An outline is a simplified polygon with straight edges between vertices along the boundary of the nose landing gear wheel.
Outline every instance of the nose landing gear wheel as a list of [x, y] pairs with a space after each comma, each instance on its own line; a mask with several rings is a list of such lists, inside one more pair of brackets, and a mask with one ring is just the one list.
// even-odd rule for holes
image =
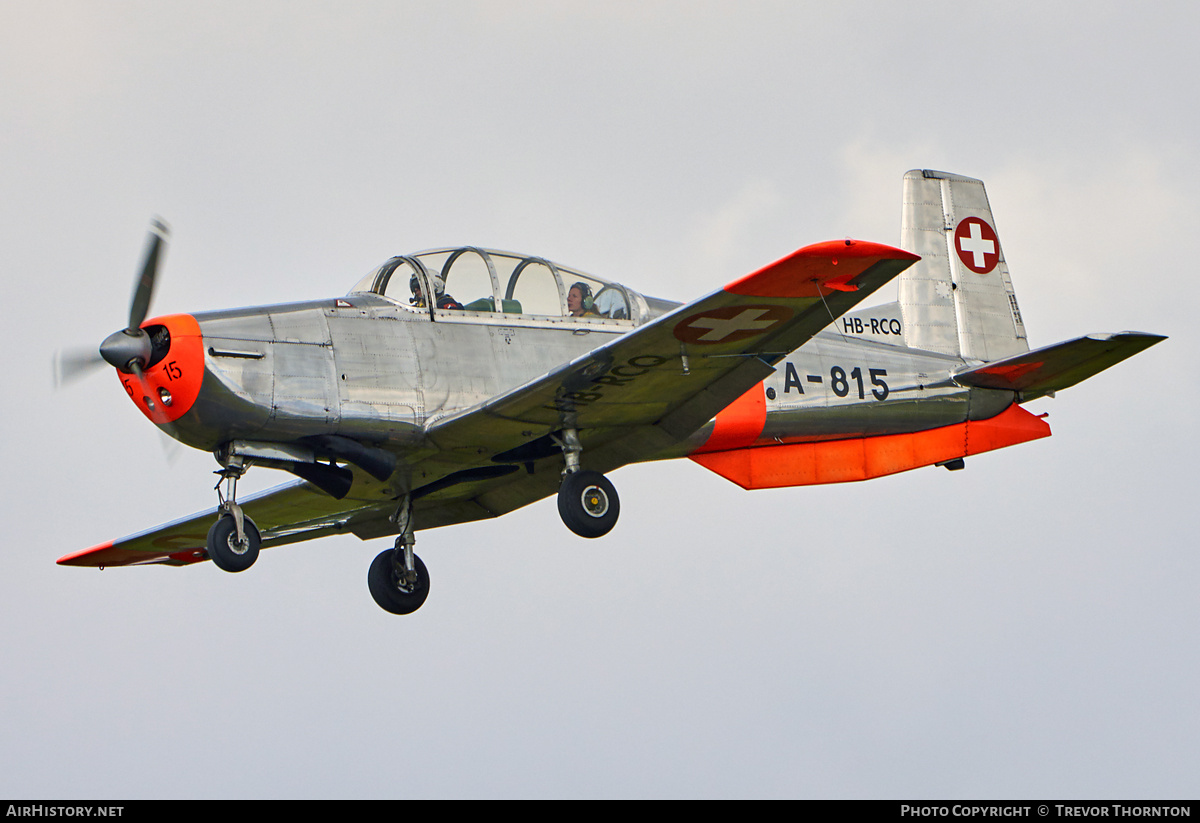
[[[390, 613], [400, 615], [409, 614], [417, 610], [425, 601], [429, 592], [429, 578], [425, 565], [417, 555], [413, 556], [416, 580], [411, 582], [402, 580], [396, 566], [394, 549], [389, 549], [380, 553], [373, 561], [368, 572], [368, 586], [372, 596], [379, 606]], [[400, 555], [399, 564], [403, 569], [403, 554]]]
[[248, 518], [243, 518], [244, 541], [238, 541], [236, 525], [232, 515], [222, 515], [210, 529], [207, 538], [207, 550], [209, 557], [217, 567], [227, 572], [241, 572], [252, 566], [258, 557], [261, 541], [259, 532], [253, 522]]
[[561, 484], [558, 496], [558, 508], [564, 524], [574, 533], [585, 538], [595, 538], [607, 534], [616, 523], [620, 511], [619, 499], [613, 484], [601, 474], [594, 471], [582, 470], [567, 475]]

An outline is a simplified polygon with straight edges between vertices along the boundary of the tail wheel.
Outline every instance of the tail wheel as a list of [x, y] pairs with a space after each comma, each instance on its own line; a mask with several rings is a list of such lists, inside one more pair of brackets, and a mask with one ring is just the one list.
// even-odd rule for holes
[[207, 538], [207, 550], [209, 557], [217, 567], [227, 572], [241, 572], [251, 567], [258, 558], [261, 542], [260, 534], [254, 523], [248, 518], [243, 518], [244, 540], [238, 541], [236, 524], [232, 515], [224, 515], [217, 520], [210, 529]]
[[618, 519], [620, 507], [618, 495], [612, 483], [599, 472], [583, 470], [566, 475], [560, 487], [558, 497], [558, 508], [564, 524], [574, 533], [585, 538], [601, 537], [611, 531]]
[[389, 549], [380, 553], [371, 564], [368, 573], [368, 586], [372, 596], [379, 606], [390, 613], [400, 615], [409, 614], [417, 610], [426, 600], [429, 590], [429, 577], [426, 567], [418, 556], [413, 556], [416, 580], [410, 581], [402, 580], [394, 561], [395, 549]]

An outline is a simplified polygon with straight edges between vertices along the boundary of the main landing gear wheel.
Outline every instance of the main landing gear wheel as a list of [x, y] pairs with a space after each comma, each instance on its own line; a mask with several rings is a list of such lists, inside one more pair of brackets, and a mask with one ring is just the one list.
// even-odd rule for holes
[[254, 523], [249, 518], [243, 517], [244, 540], [238, 541], [236, 525], [233, 515], [226, 514], [220, 517], [209, 530], [207, 538], [207, 550], [209, 557], [217, 567], [227, 572], [241, 572], [253, 565], [258, 556], [261, 543], [260, 535]]
[[582, 470], [565, 475], [558, 494], [558, 508], [564, 524], [574, 533], [585, 538], [596, 538], [607, 534], [617, 522], [620, 508], [619, 499], [613, 484], [599, 472]]
[[[403, 551], [397, 559], [395, 549], [389, 549], [380, 553], [371, 564], [368, 573], [368, 585], [372, 596], [379, 606], [390, 613], [400, 615], [409, 614], [417, 610], [425, 601], [429, 592], [429, 577], [425, 566], [418, 556], [413, 555], [416, 577], [415, 581], [409, 582], [401, 579], [403, 568]], [[396, 569], [398, 560], [401, 570]]]

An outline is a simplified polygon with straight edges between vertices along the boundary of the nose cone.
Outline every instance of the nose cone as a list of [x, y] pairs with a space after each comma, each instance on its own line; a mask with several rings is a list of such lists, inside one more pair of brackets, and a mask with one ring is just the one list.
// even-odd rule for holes
[[[120, 377], [126, 392], [147, 418], [158, 425], [173, 423], [189, 411], [198, 397], [205, 373], [203, 342], [198, 322], [190, 315], [181, 314], [161, 317], [147, 321], [137, 335], [128, 335], [126, 331], [114, 332], [101, 346], [102, 357], [123, 372]], [[142, 375], [132, 375], [127, 366], [129, 359], [140, 358]], [[120, 366], [112, 361], [106, 349], [118, 360], [133, 352]], [[162, 329], [166, 329], [168, 343], [164, 349]], [[153, 346], [147, 329], [154, 334], [155, 342]], [[141, 346], [140, 339], [145, 339], [145, 349], [137, 348]]]
[[148, 334], [142, 328], [132, 331], [125, 329], [109, 335], [100, 346], [101, 357], [112, 366], [127, 374], [132, 373], [130, 363], [136, 360], [141, 368], [150, 361], [152, 354], [152, 345]]

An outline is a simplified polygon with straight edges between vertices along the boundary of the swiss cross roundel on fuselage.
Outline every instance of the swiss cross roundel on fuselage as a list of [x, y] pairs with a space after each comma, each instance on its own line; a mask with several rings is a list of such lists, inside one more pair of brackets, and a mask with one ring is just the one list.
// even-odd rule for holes
[[954, 233], [954, 244], [958, 257], [967, 268], [976, 273], [983, 274], [991, 272], [997, 265], [999, 258], [999, 244], [995, 230], [985, 221], [978, 217], [970, 216], [959, 222]]

